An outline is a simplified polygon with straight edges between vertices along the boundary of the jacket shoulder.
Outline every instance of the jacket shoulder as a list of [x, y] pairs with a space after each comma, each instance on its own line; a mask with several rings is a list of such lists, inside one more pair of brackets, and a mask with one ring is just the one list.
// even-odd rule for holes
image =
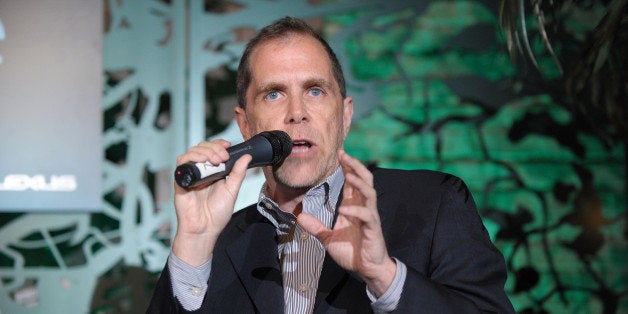
[[378, 191], [386, 193], [386, 192], [415, 191], [420, 191], [431, 194], [437, 193], [439, 194], [453, 191], [453, 192], [462, 194], [467, 202], [471, 196], [468, 187], [462, 179], [454, 175], [439, 171], [419, 169], [420, 170], [409, 170], [378, 168], [371, 169], [373, 174], [375, 187]]

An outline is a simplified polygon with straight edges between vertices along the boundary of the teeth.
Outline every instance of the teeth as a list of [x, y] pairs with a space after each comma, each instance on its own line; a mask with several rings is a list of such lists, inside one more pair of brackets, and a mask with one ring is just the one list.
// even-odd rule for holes
[[293, 148], [292, 152], [295, 153], [305, 152], [309, 150], [309, 147], [307, 146], [299, 146], [297, 147], [293, 147]]
[[310, 148], [312, 146], [309, 142], [305, 141], [294, 141], [293, 144], [293, 148], [292, 152], [295, 153], [307, 152]]
[[305, 140], [301, 141], [293, 141], [293, 148], [292, 153], [307, 152], [312, 146], [313, 145], [309, 142]]

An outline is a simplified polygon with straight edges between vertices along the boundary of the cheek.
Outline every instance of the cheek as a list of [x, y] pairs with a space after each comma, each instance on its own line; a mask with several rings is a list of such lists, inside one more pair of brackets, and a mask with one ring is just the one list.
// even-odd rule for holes
[[253, 135], [265, 130], [269, 130], [273, 129], [272, 124], [275, 119], [269, 118], [265, 115], [257, 112], [250, 112], [248, 116], [249, 128]]
[[[337, 116], [333, 117], [330, 117], [325, 125], [323, 132], [325, 132], [327, 135], [329, 143], [338, 146], [344, 141], [345, 136], [344, 132], [343, 119]], [[333, 149], [338, 148], [337, 146]]]

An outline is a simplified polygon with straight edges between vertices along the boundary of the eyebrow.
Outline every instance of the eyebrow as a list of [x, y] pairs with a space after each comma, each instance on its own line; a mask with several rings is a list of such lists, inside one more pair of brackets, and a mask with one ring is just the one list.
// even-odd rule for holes
[[332, 90], [333, 86], [333, 84], [327, 80], [322, 78], [313, 78], [305, 81], [304, 84], [307, 88], [314, 86], [320, 86], [324, 88], [326, 90]]
[[272, 82], [265, 84], [261, 84], [258, 89], [258, 93], [266, 93], [272, 91], [278, 90], [282, 90], [286, 89], [286, 85], [281, 83], [273, 82]]
[[261, 84], [255, 87], [254, 93], [253, 95], [253, 99], [259, 99], [259, 97], [266, 97], [263, 95], [265, 95], [272, 91], [283, 90], [285, 90], [285, 84], [283, 84], [275, 82], [268, 82], [270, 83]]

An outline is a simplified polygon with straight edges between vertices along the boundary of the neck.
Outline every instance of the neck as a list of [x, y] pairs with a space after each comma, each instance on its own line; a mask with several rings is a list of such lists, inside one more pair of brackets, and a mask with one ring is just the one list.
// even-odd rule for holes
[[302, 207], [301, 203], [305, 195], [309, 188], [294, 188], [279, 184], [275, 183], [273, 184], [267, 181], [267, 196], [274, 200], [277, 204], [283, 211], [291, 213], [295, 215], [299, 214]]

